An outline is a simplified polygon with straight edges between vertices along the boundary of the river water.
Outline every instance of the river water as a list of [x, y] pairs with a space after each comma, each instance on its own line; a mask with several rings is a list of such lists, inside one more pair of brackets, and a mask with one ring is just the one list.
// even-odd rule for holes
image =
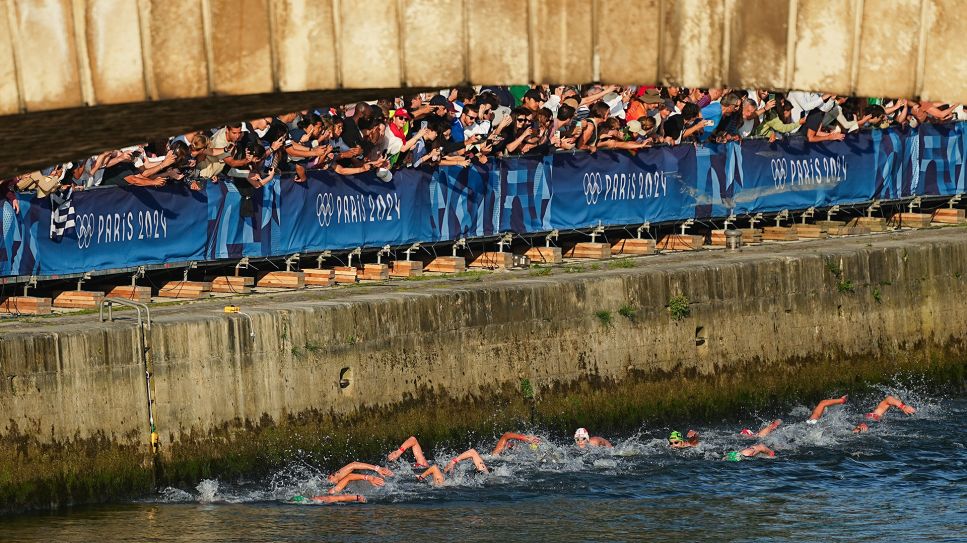
[[[729, 541], [760, 542], [785, 541], [967, 541], [967, 399], [886, 387], [875, 394], [852, 399], [846, 406], [831, 408], [817, 426], [805, 425], [810, 409], [805, 405], [747, 420], [728, 419], [693, 426], [704, 438], [697, 449], [669, 450], [665, 440], [670, 428], [644, 427], [626, 436], [613, 436], [614, 450], [577, 451], [568, 438], [543, 435], [544, 443], [535, 451], [523, 445], [498, 458], [483, 456], [493, 471], [488, 475], [474, 475], [468, 465], [441, 489], [415, 480], [408, 464], [388, 463], [397, 473], [380, 489], [350, 486], [368, 497], [367, 504], [301, 506], [284, 504], [291, 495], [325, 493], [325, 474], [298, 460], [265, 480], [249, 482], [200, 481], [195, 488], [167, 489], [137, 502], [76, 509], [65, 512], [0, 519], [0, 541], [154, 541], [177, 542], [238, 541]], [[757, 427], [777, 415], [786, 422], [763, 442], [778, 451], [777, 458], [722, 462], [723, 453], [750, 444], [737, 433], [744, 425]], [[911, 417], [893, 410], [867, 434], [855, 435], [850, 430], [886, 391], [897, 394], [920, 411]], [[426, 455], [445, 463], [455, 451], [433, 450]], [[480, 451], [491, 451], [494, 439], [477, 442]]]

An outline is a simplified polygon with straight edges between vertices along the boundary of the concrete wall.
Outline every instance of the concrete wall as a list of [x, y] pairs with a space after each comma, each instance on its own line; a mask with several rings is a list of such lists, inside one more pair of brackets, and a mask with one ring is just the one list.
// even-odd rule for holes
[[665, 82], [690, 86], [764, 86], [965, 101], [963, 55], [952, 45], [967, 28], [959, 3], [949, 0], [556, 0], [369, 0], [364, 4], [340, 0], [6, 0], [0, 4], [0, 20], [10, 32], [0, 33], [0, 67], [10, 76], [0, 80], [0, 114], [165, 99], [351, 88], [392, 88], [471, 84], [584, 83], [593, 80], [622, 84]]
[[[532, 382], [540, 401], [567, 401], [569, 387], [591, 383], [620, 388], [626, 383], [645, 381], [682, 384], [682, 380], [744, 374], [754, 387], [756, 374], [794, 381], [808, 370], [817, 372], [816, 388], [862, 360], [871, 361], [871, 372], [889, 374], [899, 359], [927, 365], [939, 359], [963, 367], [967, 309], [959, 293], [967, 289], [967, 236], [962, 228], [906, 235], [763, 247], [736, 254], [717, 253], [664, 257], [633, 268], [510, 278], [476, 282], [428, 284], [415, 283], [331, 299], [311, 291], [280, 302], [254, 299], [244, 306], [255, 326], [239, 315], [226, 315], [210, 303], [160, 313], [151, 332], [156, 373], [156, 418], [165, 457], [212, 453], [215, 434], [224, 452], [259, 427], [283, 425], [308, 414], [361, 419], [431, 400], [456, 403], [474, 401], [494, 412], [523, 378]], [[147, 438], [143, 373], [135, 361], [136, 338], [131, 319], [95, 326], [93, 316], [62, 324], [0, 329], [0, 453], [33, 461], [45, 443], [106, 451], [118, 446], [144, 451]], [[676, 321], [665, 306], [678, 294], [688, 297], [691, 316]], [[404, 425], [376, 430], [383, 439], [414, 430]], [[338, 379], [343, 368], [351, 369], [351, 386], [341, 390]], [[633, 320], [618, 314], [623, 306], [637, 311]], [[201, 442], [208, 443], [206, 453], [190, 452]], [[846, 365], [834, 370], [823, 370], [829, 361]], [[637, 398], [642, 405], [659, 399]]]

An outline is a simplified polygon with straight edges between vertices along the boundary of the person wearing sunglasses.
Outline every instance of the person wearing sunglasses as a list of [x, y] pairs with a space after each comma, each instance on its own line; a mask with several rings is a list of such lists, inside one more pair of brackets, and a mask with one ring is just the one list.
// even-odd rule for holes
[[599, 447], [612, 448], [613, 446], [609, 440], [596, 436], [591, 436], [586, 428], [578, 428], [574, 435], [575, 444], [582, 449], [586, 448], [590, 446], [595, 447]]

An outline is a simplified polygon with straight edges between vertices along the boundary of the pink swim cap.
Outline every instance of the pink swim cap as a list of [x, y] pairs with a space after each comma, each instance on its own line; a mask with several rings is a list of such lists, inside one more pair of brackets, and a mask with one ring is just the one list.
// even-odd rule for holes
[[740, 435], [747, 436], [753, 436], [756, 434], [750, 429], [746, 428], [741, 430]]

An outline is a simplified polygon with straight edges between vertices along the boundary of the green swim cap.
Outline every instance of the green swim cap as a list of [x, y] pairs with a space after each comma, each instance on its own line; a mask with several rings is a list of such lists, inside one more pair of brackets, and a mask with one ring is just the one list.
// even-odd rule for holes
[[672, 431], [668, 439], [670, 441], [678, 440], [680, 441], [684, 441], [682, 434], [678, 431]]
[[292, 502], [297, 503], [302, 503], [306, 501], [306, 497], [299, 495], [295, 495], [291, 500]]
[[727, 453], [725, 459], [727, 461], [737, 462], [742, 461], [743, 457], [739, 452], [734, 451]]

